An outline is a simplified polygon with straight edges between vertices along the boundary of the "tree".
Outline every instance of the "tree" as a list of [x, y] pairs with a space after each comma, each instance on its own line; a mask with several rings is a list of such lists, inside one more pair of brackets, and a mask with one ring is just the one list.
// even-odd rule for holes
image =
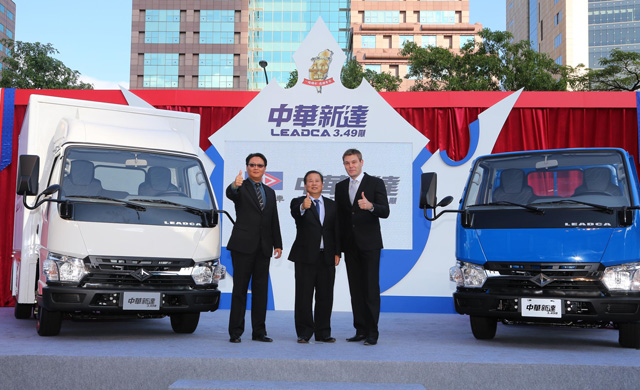
[[3, 64], [3, 68], [1, 74], [0, 87], [27, 89], [93, 89], [93, 85], [79, 81], [80, 73], [67, 67], [59, 60], [51, 56], [60, 53], [50, 44], [32, 43], [2, 39], [1, 43], [10, 49], [10, 54], [0, 59]]
[[567, 86], [577, 83], [574, 74], [577, 69], [556, 64], [547, 54], [536, 52], [528, 41], [521, 41], [515, 44], [511, 43], [513, 37], [511, 33], [504, 31], [493, 31], [485, 29], [478, 33], [481, 39], [477, 42], [469, 42], [462, 47], [458, 55], [448, 49], [439, 47], [422, 48], [412, 42], [407, 42], [401, 51], [401, 55], [408, 56], [410, 67], [407, 77], [417, 80], [411, 90], [418, 91], [433, 91], [438, 90], [461, 91], [465, 90], [482, 91], [515, 90], [522, 88], [532, 91], [547, 91], [566, 90]]
[[592, 90], [621, 91], [635, 91], [640, 89], [640, 53], [636, 52], [627, 52], [617, 48], [610, 51], [609, 57], [604, 57], [599, 60], [599, 64], [603, 69], [590, 69], [587, 75]]
[[[377, 91], [397, 91], [402, 81], [400, 77], [385, 73], [380, 73], [370, 70], [363, 70], [362, 65], [353, 58], [345, 63], [342, 69], [341, 76], [342, 83], [346, 88], [355, 89], [361, 84], [363, 76]], [[298, 71], [295, 70], [290, 73], [288, 82], [284, 88], [290, 88], [296, 85], [298, 77]]]

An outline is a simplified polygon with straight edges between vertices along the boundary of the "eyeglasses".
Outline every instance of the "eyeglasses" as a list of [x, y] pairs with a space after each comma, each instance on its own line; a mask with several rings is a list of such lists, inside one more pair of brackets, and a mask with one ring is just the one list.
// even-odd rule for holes
[[263, 164], [259, 164], [251, 163], [246, 165], [252, 168], [263, 168], [266, 166]]

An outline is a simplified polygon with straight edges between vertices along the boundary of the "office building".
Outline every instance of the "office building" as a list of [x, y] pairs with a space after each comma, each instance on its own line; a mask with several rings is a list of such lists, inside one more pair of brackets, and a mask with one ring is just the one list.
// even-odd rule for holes
[[258, 90], [264, 87], [266, 80], [260, 61], [266, 61], [269, 81], [276, 79], [282, 86], [287, 83], [290, 72], [296, 68], [291, 57], [317, 19], [321, 17], [343, 49], [349, 53], [350, 33], [348, 0], [216, 0], [132, 0], [132, 32], [130, 88], [136, 89], [249, 90]]
[[613, 47], [628, 51], [640, 51], [640, 0], [506, 0], [507, 30], [514, 34], [514, 40], [518, 41], [526, 39], [530, 40], [534, 49], [549, 54], [558, 64], [576, 66], [581, 63], [592, 68], [598, 68], [599, 59], [607, 56]]
[[406, 41], [411, 41], [423, 47], [432, 46], [445, 47], [457, 53], [465, 43], [475, 40], [478, 32], [482, 29], [482, 25], [477, 23], [472, 25], [469, 22], [469, 1], [454, 0], [420, 1], [413, 0], [395, 1], [361, 1], [353, 0], [351, 4], [351, 23], [353, 30], [353, 56], [366, 68], [379, 72], [386, 72], [403, 78], [401, 89], [406, 91], [414, 82], [404, 78], [408, 71], [408, 59], [400, 56], [399, 52]]
[[[164, 0], [133, 0], [130, 89], [158, 88], [233, 90], [261, 90], [268, 81], [260, 64], [266, 61], [268, 78], [285, 85], [295, 67], [292, 56], [318, 18], [321, 17], [348, 58], [355, 58], [366, 67], [377, 72], [388, 72], [403, 78], [407, 73], [409, 61], [398, 54], [404, 42], [411, 40], [423, 46], [431, 45], [445, 47], [457, 52], [466, 42], [474, 39], [483, 26], [469, 23], [469, 1], [455, 0], [405, 1], [319, 0]], [[401, 89], [406, 91], [414, 82], [410, 80], [404, 80]]]
[[[16, 11], [16, 5], [14, 1], [10, 0], [0, 0], [0, 39], [6, 39], [14, 41], [15, 39]], [[0, 45], [0, 56], [5, 56], [9, 52], [8, 48], [1, 44]], [[1, 62], [0, 66], [2, 66]]]

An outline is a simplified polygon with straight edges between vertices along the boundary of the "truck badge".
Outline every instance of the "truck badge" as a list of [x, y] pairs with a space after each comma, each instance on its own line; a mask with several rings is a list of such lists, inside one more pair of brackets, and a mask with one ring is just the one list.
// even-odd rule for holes
[[131, 276], [142, 282], [142, 281], [146, 280], [152, 276], [152, 274], [147, 271], [143, 268], [140, 268], [134, 272], [131, 273]]

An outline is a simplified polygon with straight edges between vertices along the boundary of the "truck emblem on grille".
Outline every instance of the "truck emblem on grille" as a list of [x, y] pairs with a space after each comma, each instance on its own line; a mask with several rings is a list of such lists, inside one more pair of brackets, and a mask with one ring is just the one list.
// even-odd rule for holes
[[134, 272], [131, 273], [131, 277], [132, 276], [140, 281], [143, 281], [151, 277], [153, 275], [147, 271], [143, 268], [140, 268]]
[[541, 287], [543, 287], [554, 281], [555, 280], [541, 273], [540, 274], [533, 277], [530, 280]]

